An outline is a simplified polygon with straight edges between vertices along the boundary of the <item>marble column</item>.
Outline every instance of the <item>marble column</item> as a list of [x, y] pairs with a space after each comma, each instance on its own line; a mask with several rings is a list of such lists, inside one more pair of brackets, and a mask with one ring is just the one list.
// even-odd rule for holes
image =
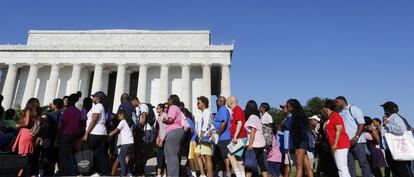
[[209, 64], [204, 64], [202, 68], [203, 72], [203, 76], [202, 74], [203, 80], [203, 96], [207, 97], [211, 103], [211, 65]]
[[146, 87], [147, 81], [147, 72], [148, 66], [144, 64], [141, 64], [139, 70], [139, 74], [137, 90], [137, 95], [138, 99], [142, 102], [146, 102], [146, 91], [147, 85]]
[[182, 66], [181, 81], [182, 85], [181, 92], [181, 100], [184, 102], [185, 106], [189, 108], [190, 106], [190, 89], [191, 91], [190, 82], [190, 65], [188, 64], [183, 64]]
[[113, 112], [117, 112], [117, 110], [120, 104], [120, 98], [123, 93], [124, 93], [124, 89], [125, 77], [126, 68], [124, 64], [118, 64], [116, 80], [116, 82], [114, 96]]
[[9, 64], [8, 67], [7, 73], [4, 84], [2, 94], [4, 98], [2, 104], [5, 110], [12, 108], [13, 94], [14, 89], [17, 75], [17, 70], [18, 68], [16, 64]]
[[30, 64], [30, 67], [27, 79], [25, 88], [21, 105], [22, 105], [22, 109], [26, 104], [26, 103], [30, 98], [34, 97], [35, 92], [36, 88], [36, 84], [38, 76], [39, 65], [37, 64]]
[[108, 90], [109, 80], [109, 76], [112, 71], [110, 70], [103, 70], [102, 77], [101, 87], [101, 91], [105, 92], [107, 95]]
[[2, 91], [4, 86], [4, 82], [6, 77], [7, 69], [8, 66], [6, 65], [1, 65], [0, 63], [0, 70], [1, 74], [0, 79], [0, 95]]
[[130, 91], [130, 78], [132, 71], [130, 70], [126, 70], [125, 73], [125, 77], [124, 84], [125, 82], [124, 89], [124, 93], [128, 93], [129, 95]]
[[67, 92], [67, 95], [69, 95], [78, 91], [79, 91], [79, 83], [81, 72], [81, 64], [73, 64], [72, 75], [71, 74], [70, 84], [69, 88]]
[[160, 79], [159, 102], [163, 102], [167, 101], [168, 97], [169, 83], [168, 85], [169, 65], [165, 64], [162, 64], [161, 67], [160, 75]]
[[51, 67], [50, 75], [49, 79], [47, 83], [47, 85], [45, 97], [44, 103], [45, 105], [50, 103], [56, 98], [57, 92], [58, 80], [59, 76], [60, 66], [59, 64], [52, 64]]
[[101, 91], [102, 87], [102, 83], [101, 85], [102, 79], [103, 69], [103, 65], [99, 63], [100, 64], [95, 64], [93, 80], [91, 92], [91, 94], [93, 94], [98, 91]]
[[227, 97], [231, 95], [231, 87], [230, 72], [230, 68], [229, 64], [223, 64], [221, 67], [221, 71], [222, 75], [221, 80], [221, 95], [219, 96], [223, 96], [227, 98]]

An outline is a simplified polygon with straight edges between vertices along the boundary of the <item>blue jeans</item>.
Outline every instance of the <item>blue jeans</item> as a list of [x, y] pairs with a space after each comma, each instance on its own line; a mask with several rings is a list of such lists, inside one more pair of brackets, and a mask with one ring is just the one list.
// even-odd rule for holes
[[121, 176], [125, 176], [127, 175], [127, 171], [126, 156], [127, 156], [128, 150], [131, 145], [132, 144], [124, 144], [126, 145], [121, 145], [120, 152], [118, 158], [121, 168]]
[[268, 174], [269, 172], [272, 176], [273, 177], [277, 177], [282, 176], [281, 167], [281, 163], [275, 162], [267, 161], [267, 166]]
[[350, 174], [351, 174], [351, 177], [356, 177], [356, 173], [355, 160], [358, 160], [361, 170], [362, 173], [362, 177], [372, 177], [373, 175], [368, 161], [366, 155], [366, 144], [364, 143], [357, 143], [355, 146], [350, 148], [348, 154], [348, 162], [347, 162]]
[[414, 161], [411, 161], [411, 172], [414, 176]]

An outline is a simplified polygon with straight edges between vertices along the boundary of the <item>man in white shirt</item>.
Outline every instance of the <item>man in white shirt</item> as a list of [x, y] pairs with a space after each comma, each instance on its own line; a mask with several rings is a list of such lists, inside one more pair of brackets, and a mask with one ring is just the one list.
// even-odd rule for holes
[[352, 177], [356, 177], [356, 173], [355, 160], [358, 160], [360, 168], [362, 173], [362, 177], [371, 177], [373, 176], [370, 165], [367, 159], [366, 154], [366, 140], [364, 136], [361, 136], [364, 130], [365, 126], [365, 121], [364, 116], [361, 110], [357, 107], [353, 105], [348, 104], [346, 98], [342, 96], [338, 96], [335, 100], [336, 104], [340, 109], [339, 113], [343, 119], [345, 127], [346, 132], [350, 139], [351, 147], [348, 153], [348, 165], [349, 171]]
[[[145, 174], [145, 167], [147, 160], [148, 160], [146, 155], [145, 154], [145, 147], [144, 145], [145, 143], [143, 139], [146, 128], [147, 128], [148, 106], [145, 104], [140, 102], [140, 101], [137, 97], [133, 97], [131, 100], [131, 104], [135, 107], [136, 113], [136, 120], [133, 121], [137, 123], [136, 124], [134, 131], [134, 138], [135, 160], [135, 174], [133, 175], [140, 176], [144, 176]], [[151, 130], [151, 126], [149, 126], [149, 130]]]
[[261, 121], [263, 128], [262, 127], [264, 137], [265, 137], [266, 146], [269, 147], [273, 146], [272, 145], [273, 131], [272, 127], [274, 127], [273, 120], [272, 116], [267, 112], [270, 110], [270, 105], [267, 103], [265, 102], [260, 104], [259, 110], [261, 117]]
[[133, 120], [138, 124], [139, 122], [139, 127], [144, 127], [144, 126], [147, 122], [148, 111], [149, 109], [147, 105], [143, 103], [141, 103], [139, 99], [136, 97], [135, 97], [131, 99], [131, 104], [135, 107], [136, 113], [136, 120]]
[[273, 120], [272, 116], [267, 112], [270, 110], [270, 105], [267, 103], [261, 103], [259, 110], [260, 111], [261, 119], [262, 124], [267, 125], [273, 124]]

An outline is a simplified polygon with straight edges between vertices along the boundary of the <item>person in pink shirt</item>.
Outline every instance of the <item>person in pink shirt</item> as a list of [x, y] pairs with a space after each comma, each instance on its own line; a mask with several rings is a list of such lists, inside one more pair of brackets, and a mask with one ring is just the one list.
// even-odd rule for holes
[[[249, 100], [247, 104], [244, 112], [245, 112], [246, 121], [245, 126], [244, 126], [247, 132], [248, 136], [248, 144], [247, 148], [248, 152], [253, 150], [256, 154], [257, 162], [257, 164], [263, 177], [267, 177], [267, 171], [266, 162], [264, 158], [264, 151], [266, 144], [265, 139], [263, 134], [262, 123], [260, 119], [260, 113], [258, 109], [257, 103], [253, 100]], [[246, 177], [250, 177], [252, 176], [252, 172], [256, 171], [256, 169], [250, 169], [246, 168]]]
[[282, 177], [281, 169], [282, 155], [280, 149], [280, 138], [276, 135], [278, 135], [277, 132], [279, 129], [279, 128], [274, 126], [272, 129], [273, 131], [272, 144], [271, 148], [268, 149], [267, 159], [267, 163], [268, 173], [273, 177]]
[[169, 109], [168, 110], [167, 117], [163, 121], [166, 125], [165, 131], [166, 133], [165, 138], [164, 153], [167, 165], [167, 176], [172, 177], [179, 177], [179, 163], [178, 154], [180, 150], [181, 144], [184, 134], [184, 130], [182, 127], [181, 120], [184, 119], [184, 115], [179, 107], [180, 103], [180, 98], [176, 95], [171, 95], [168, 100]]

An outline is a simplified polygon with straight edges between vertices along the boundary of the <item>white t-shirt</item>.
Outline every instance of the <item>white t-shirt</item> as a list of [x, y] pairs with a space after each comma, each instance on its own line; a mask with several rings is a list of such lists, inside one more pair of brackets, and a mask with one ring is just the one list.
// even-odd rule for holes
[[196, 117], [195, 120], [196, 131], [199, 133], [200, 136], [201, 132], [202, 131], [206, 132], [208, 130], [210, 122], [211, 112], [207, 109], [205, 109], [202, 113], [201, 117]]
[[273, 123], [273, 119], [271, 115], [267, 112], [266, 112], [261, 116], [261, 120], [262, 124], [269, 124]]
[[121, 120], [117, 127], [120, 131], [120, 135], [118, 137], [119, 140], [121, 145], [129, 144], [133, 144], [134, 142], [133, 136], [132, 133], [132, 127], [129, 127], [128, 122], [127, 124], [126, 120]]
[[105, 115], [105, 110], [102, 104], [100, 103], [96, 104], [93, 104], [93, 105], [90, 111], [88, 112], [87, 117], [87, 124], [86, 128], [87, 130], [92, 120], [92, 115], [95, 113], [101, 114], [99, 116], [99, 118], [95, 126], [91, 132], [90, 133], [90, 134], [97, 135], [107, 135], [107, 131], [105, 125], [106, 120]]
[[[135, 108], [136, 110], [136, 116], [139, 121], [140, 119], [141, 113], [146, 113], [148, 114], [149, 109], [147, 105], [145, 104], [140, 104], [139, 106]], [[147, 123], [145, 128], [143, 129], [147, 130], [151, 130], [151, 125], [150, 125]]]

